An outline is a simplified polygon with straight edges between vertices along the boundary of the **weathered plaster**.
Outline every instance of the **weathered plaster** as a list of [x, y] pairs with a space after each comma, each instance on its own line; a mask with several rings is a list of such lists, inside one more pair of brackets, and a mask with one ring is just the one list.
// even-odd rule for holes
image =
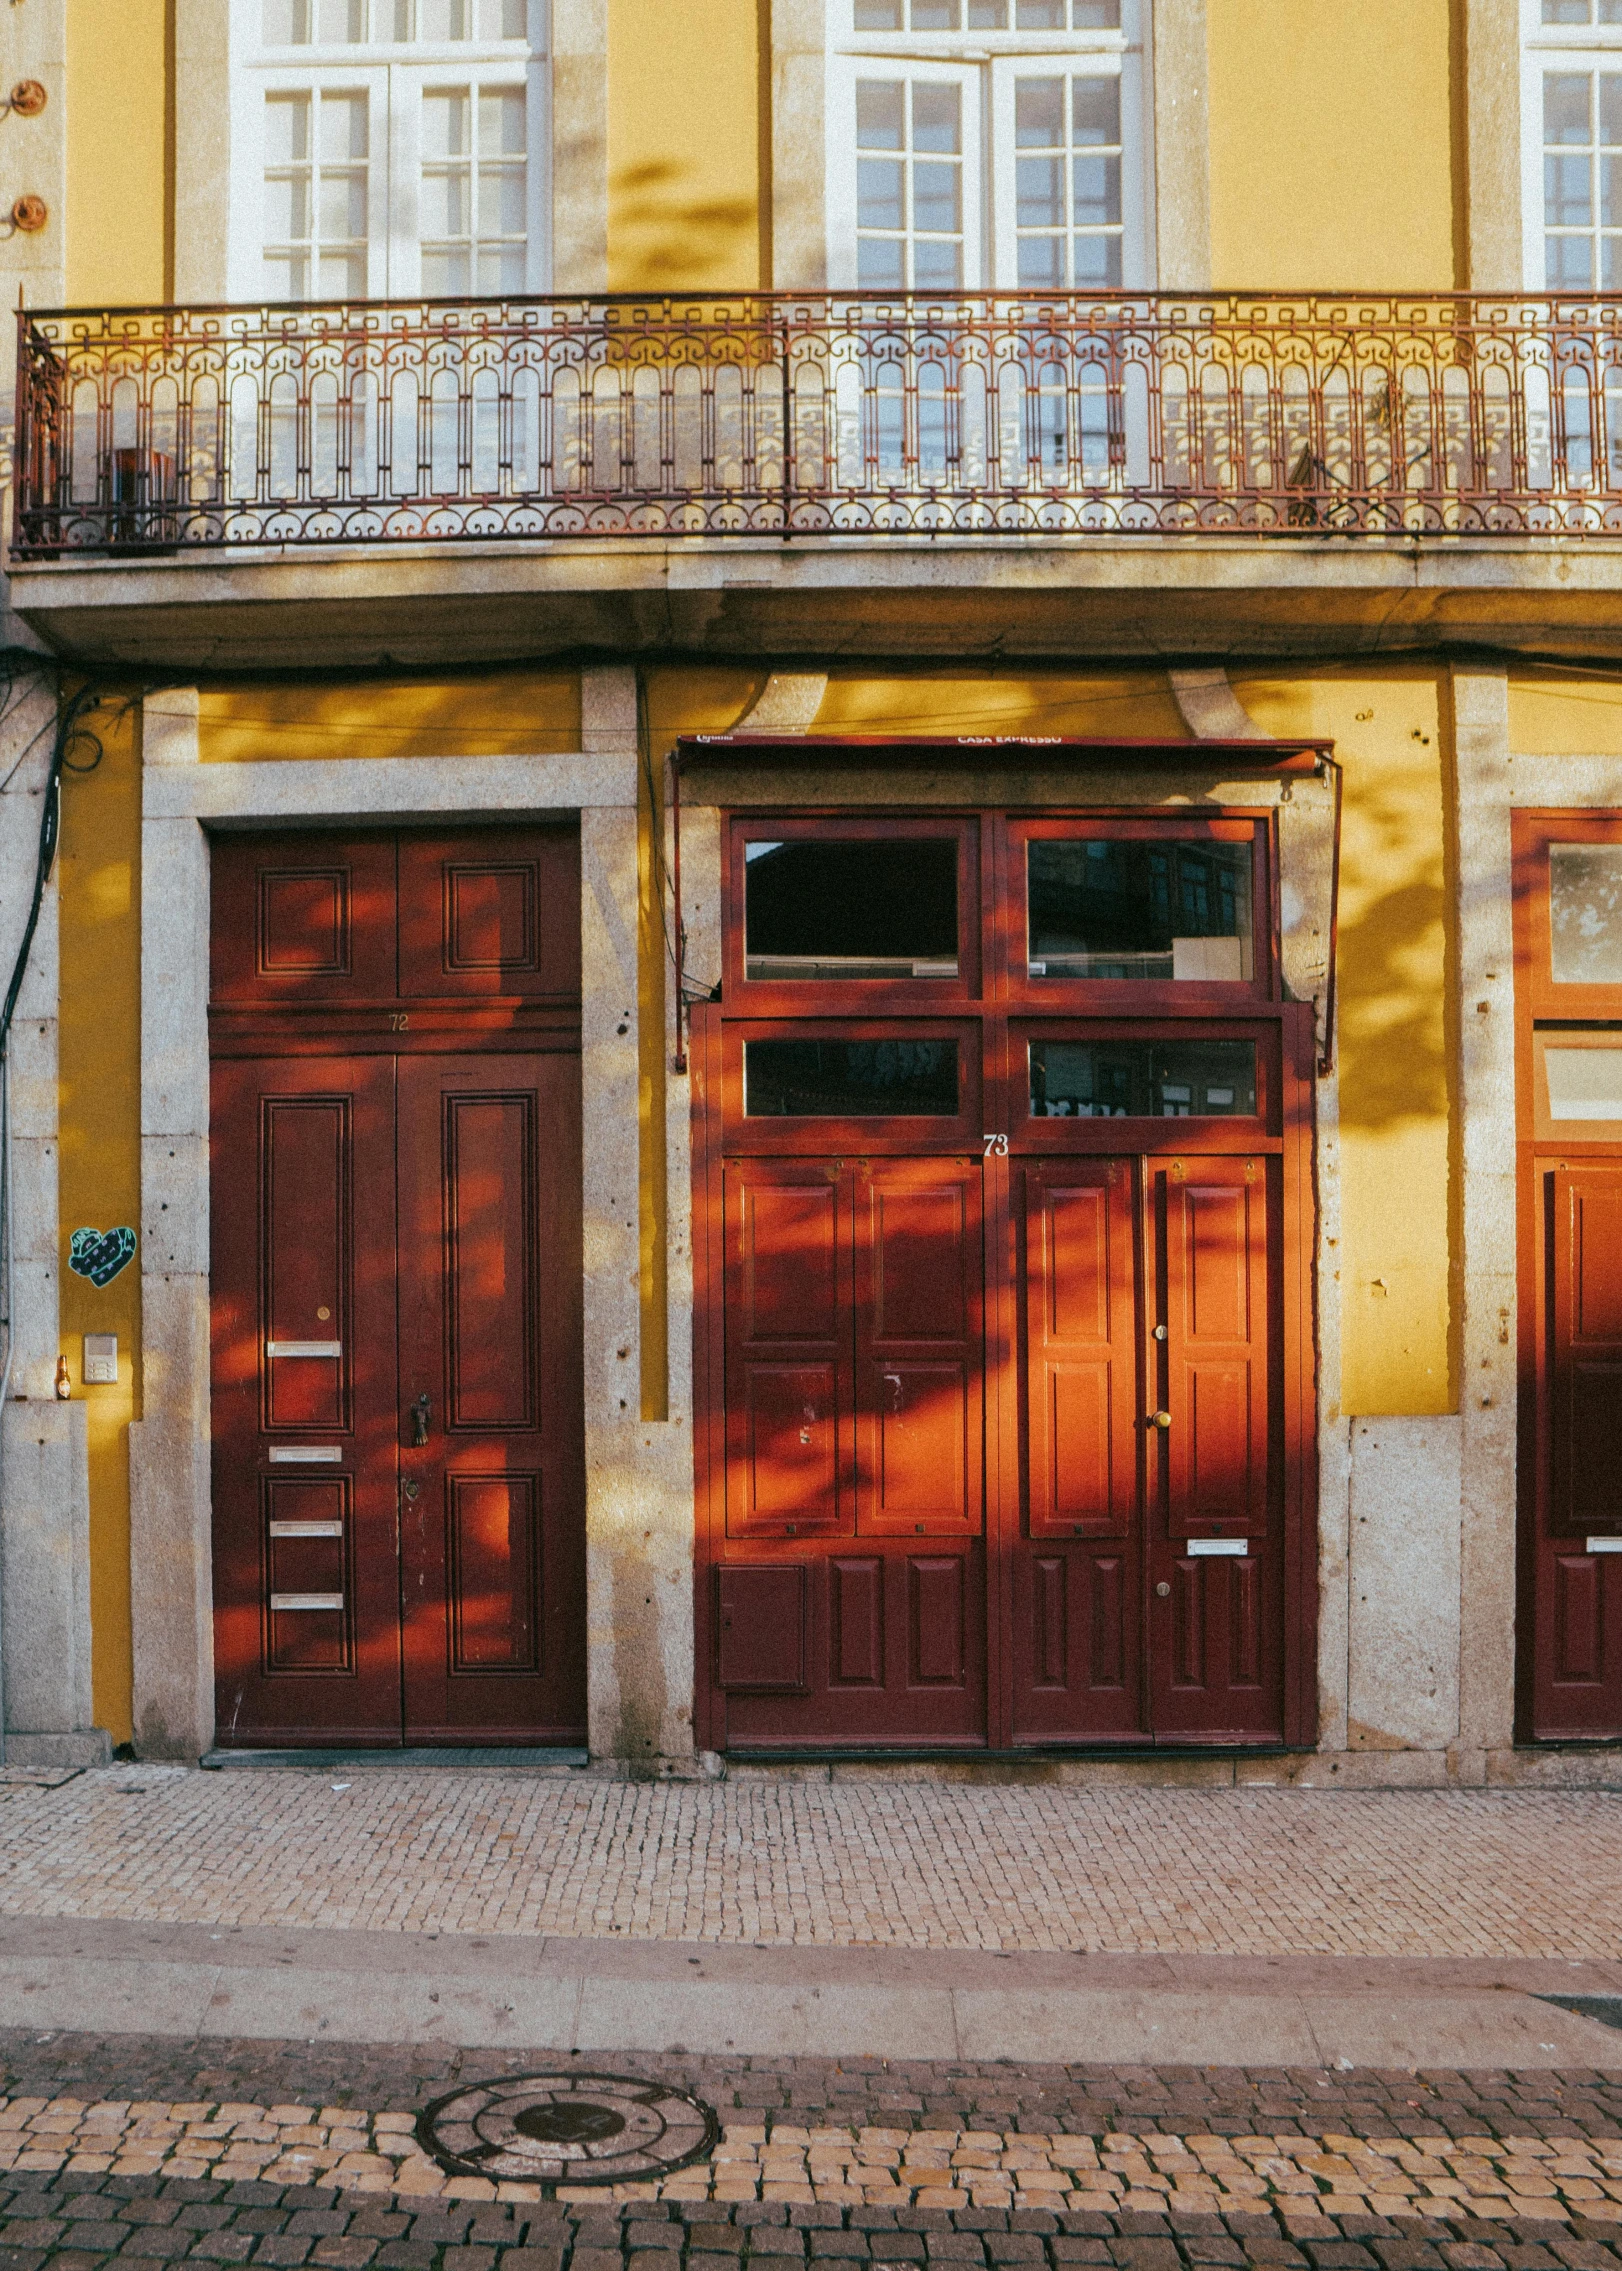
[[1468, 206], [1468, 276], [1456, 279], [1461, 289], [1490, 292], [1517, 291], [1523, 280], [1521, 188], [1520, 49], [1519, 0], [1465, 0], [1465, 153]]
[[1348, 1748], [1445, 1751], [1458, 1735], [1460, 1514], [1460, 1422], [1453, 1414], [1428, 1417], [1356, 1418], [1350, 1422], [1350, 1488]]
[[565, 294], [600, 294], [608, 284], [608, 0], [552, 0], [552, 290]]
[[229, 41], [231, 10], [227, 0], [174, 0], [174, 293], [180, 302], [218, 302], [228, 297], [228, 270], [231, 128]]
[[822, 289], [827, 279], [825, 112], [826, 29], [824, 0], [771, 0], [772, 171], [772, 289], [783, 291]]
[[1207, 38], [1207, 0], [1154, 0], [1152, 61], [1154, 133], [1153, 162], [1157, 287], [1166, 292], [1193, 292], [1209, 288], [1211, 278], [1210, 161]]

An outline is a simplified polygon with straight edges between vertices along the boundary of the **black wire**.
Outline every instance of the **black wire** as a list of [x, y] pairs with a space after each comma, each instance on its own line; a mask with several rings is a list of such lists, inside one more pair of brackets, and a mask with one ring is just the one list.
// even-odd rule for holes
[[[44, 788], [31, 902], [0, 1014], [0, 1057], [6, 1053], [16, 1009], [38, 925], [45, 889], [53, 866], [60, 835], [61, 783], [64, 769], [80, 774], [93, 771], [102, 759], [102, 744], [82, 721], [102, 700], [101, 688], [91, 683], [84, 685], [64, 704], [59, 701], [52, 751]], [[0, 654], [0, 666], [15, 674], [21, 664], [18, 649]], [[53, 667], [28, 650], [21, 650], [32, 666], [43, 671]], [[89, 762], [74, 762], [70, 753], [80, 747], [95, 751]]]

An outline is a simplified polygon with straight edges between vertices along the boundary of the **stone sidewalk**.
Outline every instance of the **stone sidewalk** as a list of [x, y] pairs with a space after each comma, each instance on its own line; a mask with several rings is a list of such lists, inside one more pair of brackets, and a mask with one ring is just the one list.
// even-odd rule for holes
[[391, 1770], [210, 1773], [148, 1765], [0, 1780], [0, 1915], [101, 1918], [223, 1926], [635, 1939], [746, 1945], [952, 1950], [1581, 1960], [1617, 1956], [1622, 1870], [1622, 1804], [1608, 1791], [1318, 1791], [982, 1787], [894, 1780], [808, 1784], [789, 1779], [635, 1786], [580, 1773]]

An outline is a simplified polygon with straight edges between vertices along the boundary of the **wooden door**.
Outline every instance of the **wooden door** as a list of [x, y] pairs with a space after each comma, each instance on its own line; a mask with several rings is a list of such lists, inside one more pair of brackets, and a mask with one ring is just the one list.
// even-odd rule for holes
[[1545, 1174], [1543, 1239], [1547, 1322], [1538, 1429], [1545, 1481], [1535, 1606], [1536, 1707], [1541, 1735], [1611, 1736], [1622, 1723], [1622, 1464], [1616, 1455], [1622, 1402], [1622, 1161], [1553, 1168]]
[[724, 1170], [725, 1549], [713, 1572], [715, 1665], [730, 1747], [915, 1742], [928, 1745], [983, 1740], [985, 1727], [984, 1346], [980, 1165], [946, 1159], [730, 1160]]
[[562, 1195], [579, 1190], [578, 1063], [567, 1057], [483, 1055], [402, 1059], [399, 1078], [401, 1597], [406, 1741], [544, 1741], [575, 1724], [584, 1660], [573, 1527], [553, 1513], [573, 1503], [572, 1481], [583, 1452], [574, 1386], [582, 1328], [580, 1222]]
[[219, 1739], [224, 1745], [577, 1742], [583, 1733], [585, 1684], [577, 856], [568, 831], [522, 829], [401, 837], [241, 839], [220, 847], [215, 860], [212, 1143], [215, 1606]]
[[1082, 1158], [1021, 1163], [1016, 1213], [1023, 1522], [1013, 1555], [1015, 1741], [1277, 1739], [1282, 1715], [1281, 1322], [1270, 1250], [1276, 1236], [1278, 1161], [1265, 1158]]

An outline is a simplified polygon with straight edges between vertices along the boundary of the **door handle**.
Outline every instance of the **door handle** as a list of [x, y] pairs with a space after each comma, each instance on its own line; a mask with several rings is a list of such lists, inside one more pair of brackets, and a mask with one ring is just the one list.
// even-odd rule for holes
[[1163, 1410], [1158, 1410], [1149, 1415], [1150, 1424], [1159, 1429], [1166, 1430], [1172, 1426], [1172, 1418], [1170, 1412]]
[[424, 1391], [411, 1403], [410, 1410], [412, 1427], [411, 1448], [421, 1448], [427, 1446], [431, 1407], [430, 1396]]

